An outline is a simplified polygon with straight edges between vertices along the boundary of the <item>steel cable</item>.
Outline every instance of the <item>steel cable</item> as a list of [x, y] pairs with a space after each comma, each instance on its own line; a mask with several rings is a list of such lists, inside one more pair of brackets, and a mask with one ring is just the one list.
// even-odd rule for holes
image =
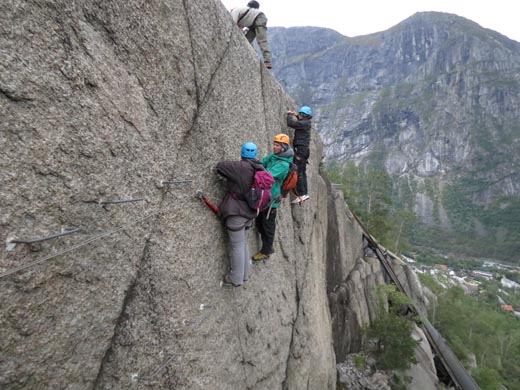
[[143, 217], [139, 218], [124, 225], [114, 230], [107, 232], [99, 234], [93, 237], [61, 251], [29, 263], [9, 270], [0, 274], [0, 279], [21, 271], [35, 266], [57, 257], [73, 251], [91, 243], [95, 241], [113, 234], [125, 229], [133, 225], [159, 214], [165, 210], [155, 210], [155, 211]]

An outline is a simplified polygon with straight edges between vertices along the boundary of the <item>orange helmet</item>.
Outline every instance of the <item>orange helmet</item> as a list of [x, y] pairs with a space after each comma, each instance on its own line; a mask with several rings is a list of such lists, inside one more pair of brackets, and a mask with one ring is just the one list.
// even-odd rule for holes
[[283, 143], [289, 145], [290, 143], [290, 139], [288, 135], [281, 133], [282, 134], [277, 134], [274, 138], [274, 142], [278, 142]]

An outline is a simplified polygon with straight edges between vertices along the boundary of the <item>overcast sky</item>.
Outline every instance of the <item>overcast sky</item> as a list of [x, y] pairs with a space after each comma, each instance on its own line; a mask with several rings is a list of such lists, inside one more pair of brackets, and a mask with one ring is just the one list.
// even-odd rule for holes
[[[260, 8], [266, 15], [268, 19], [268, 27], [281, 26], [285, 27], [300, 26], [309, 26], [328, 27], [350, 37], [368, 34], [385, 30], [397, 24], [417, 12], [424, 11], [437, 11], [451, 13], [467, 18], [479, 24], [483, 27], [497, 31], [516, 41], [520, 41], [520, 0], [358, 0], [354, 1], [342, 0], [259, 0]], [[229, 10], [236, 6], [242, 6], [247, 4], [248, 0], [221, 0], [225, 7]]]

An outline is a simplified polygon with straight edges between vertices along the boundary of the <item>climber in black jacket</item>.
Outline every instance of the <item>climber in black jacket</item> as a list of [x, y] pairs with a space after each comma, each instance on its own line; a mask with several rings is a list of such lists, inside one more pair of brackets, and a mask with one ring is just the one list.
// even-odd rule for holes
[[302, 203], [309, 198], [306, 173], [306, 166], [310, 153], [311, 127], [312, 111], [310, 107], [306, 106], [299, 107], [298, 113], [291, 111], [287, 111], [287, 126], [288, 126], [294, 129], [293, 147], [295, 154], [294, 161], [298, 168], [298, 180], [296, 188], [298, 196], [292, 203]]

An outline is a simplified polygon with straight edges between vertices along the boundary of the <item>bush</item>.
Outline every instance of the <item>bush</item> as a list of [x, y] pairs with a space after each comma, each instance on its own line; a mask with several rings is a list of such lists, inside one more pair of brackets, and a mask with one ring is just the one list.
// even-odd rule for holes
[[365, 368], [366, 364], [366, 363], [365, 359], [363, 355], [356, 355], [354, 361], [356, 368], [361, 369]]
[[405, 374], [394, 373], [394, 374], [390, 383], [391, 389], [394, 390], [408, 390], [410, 384], [412, 380], [412, 378], [408, 376], [403, 375]]

